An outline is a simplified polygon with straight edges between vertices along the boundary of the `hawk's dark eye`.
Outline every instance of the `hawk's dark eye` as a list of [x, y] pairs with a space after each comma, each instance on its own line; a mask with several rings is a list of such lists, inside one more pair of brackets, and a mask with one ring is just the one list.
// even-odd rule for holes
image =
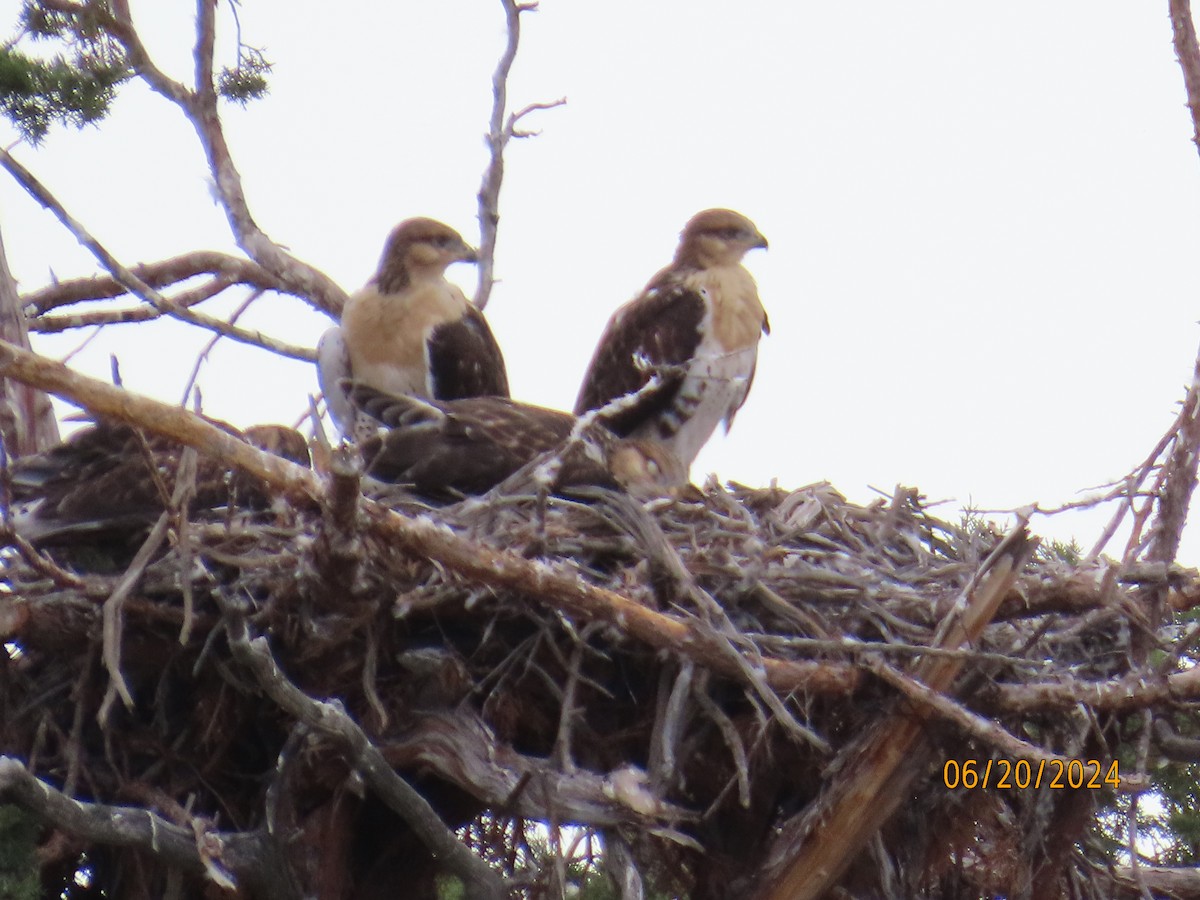
[[451, 237], [443, 235], [434, 239], [435, 245], [443, 248], [449, 246], [451, 242]]
[[719, 228], [714, 230], [715, 236], [723, 240], [731, 241], [732, 240], [736, 240], [741, 234], [740, 228], [728, 227], [726, 228]]

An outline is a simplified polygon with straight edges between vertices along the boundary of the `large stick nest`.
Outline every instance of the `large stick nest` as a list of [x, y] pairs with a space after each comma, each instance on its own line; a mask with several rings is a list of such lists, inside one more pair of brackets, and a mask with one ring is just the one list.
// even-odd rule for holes
[[[343, 896], [375, 896], [367, 886], [405, 881], [418, 897], [435, 872], [422, 831], [359, 782], [345, 747], [276, 704], [233, 652], [230, 622], [244, 615], [250, 634], [264, 636], [282, 675], [316, 700], [336, 699], [385, 757], [479, 853], [536, 887], [549, 883], [526, 839], [530, 822], [585, 825], [626, 850], [646, 879], [696, 897], [745, 897], [808, 829], [803, 814], [857, 762], [847, 748], [890, 715], [924, 723], [904, 774], [903, 802], [842, 885], [861, 895], [989, 896], [1030, 882], [1039, 867], [1058, 865], [1086, 896], [1112, 894], [1080, 832], [1060, 838], [1069, 816], [1111, 798], [1112, 790], [947, 789], [942, 765], [997, 758], [1117, 758], [1123, 717], [1139, 708], [1177, 706], [1194, 686], [1128, 675], [1139, 592], [1179, 577], [1168, 571], [1123, 574], [1098, 560], [1085, 567], [1044, 552], [1024, 557], [993, 618], [965, 649], [927, 652], [1003, 536], [984, 521], [939, 521], [909, 489], [867, 507], [849, 503], [826, 483], [790, 491], [711, 485], [689, 497], [641, 503], [609, 490], [575, 497], [500, 496], [434, 509], [403, 497], [392, 505], [476, 541], [615, 592], [687, 628], [670, 650], [633, 638], [617, 619], [570, 614], [537, 592], [487, 586], [312, 508], [196, 510], [172, 522], [166, 543], [126, 594], [117, 590], [145, 532], [79, 536], [38, 556], [30, 547], [7, 550], [0, 617], [11, 649], [0, 670], [3, 753], [25, 760], [33, 773], [80, 799], [151, 809], [170, 822], [222, 833], [284, 832], [301, 881], [313, 884], [340, 867]], [[161, 875], [144, 849], [133, 857], [66, 834], [55, 846], [65, 871], [86, 851], [99, 872], [106, 861], [129, 883], [153, 886]], [[964, 666], [949, 696], [924, 702], [905, 673], [931, 657]], [[792, 689], [783, 691], [764, 660], [794, 662]], [[122, 679], [134, 704], [119, 699]]]

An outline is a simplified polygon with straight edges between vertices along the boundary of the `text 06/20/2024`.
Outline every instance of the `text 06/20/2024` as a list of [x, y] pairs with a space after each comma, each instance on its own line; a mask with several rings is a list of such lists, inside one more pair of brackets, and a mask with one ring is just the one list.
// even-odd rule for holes
[[990, 787], [1001, 789], [1038, 789], [1044, 785], [1052, 789], [1100, 789], [1106, 787], [1117, 788], [1120, 784], [1118, 762], [1114, 760], [1107, 764], [1095, 759], [1052, 759], [1033, 762], [1024, 759], [1014, 760], [998, 758], [983, 760], [947, 760], [943, 767], [943, 784], [948, 789], [986, 789]]

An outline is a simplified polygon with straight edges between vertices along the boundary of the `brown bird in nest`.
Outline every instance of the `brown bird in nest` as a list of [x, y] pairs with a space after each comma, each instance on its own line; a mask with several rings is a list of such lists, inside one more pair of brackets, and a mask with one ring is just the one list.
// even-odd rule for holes
[[317, 352], [318, 377], [332, 418], [345, 435], [356, 429], [358, 417], [342, 386], [346, 380], [392, 394], [444, 400], [488, 395], [508, 396], [509, 391], [503, 355], [483, 315], [443, 273], [454, 262], [476, 262], [476, 253], [453, 228], [431, 218], [413, 218], [400, 223], [389, 235], [377, 271], [367, 284], [348, 299], [339, 324], [322, 335]]
[[[10, 463], [7, 472], [10, 496], [9, 524], [20, 535], [33, 543], [46, 543], [88, 532], [135, 531], [145, 527], [170, 506], [185, 447], [171, 439], [145, 432], [124, 423], [103, 419], [72, 434], [65, 442], [41, 453], [20, 458]], [[269, 507], [271, 498], [256, 479], [203, 456], [197, 456], [191, 509], [241, 508], [259, 510]], [[253, 445], [302, 465], [310, 465], [307, 441], [295, 430], [277, 425], [252, 426], [241, 432], [226, 424], [210, 419], [213, 424]]]
[[[617, 436], [654, 439], [667, 445], [688, 469], [719, 423], [728, 428], [746, 399], [754, 377], [759, 339], [770, 327], [753, 278], [740, 261], [753, 248], [767, 248], [767, 240], [747, 217], [728, 209], [708, 209], [697, 214], [686, 224], [672, 262], [655, 275], [639, 295], [615, 311], [604, 330], [586, 373], [575, 407], [576, 415], [610, 406], [600, 417]], [[614, 404], [615, 399], [637, 395], [632, 403]], [[647, 388], [653, 376], [658, 378], [658, 387]]]
[[668, 448], [652, 440], [618, 438], [601, 425], [584, 423], [568, 413], [498, 397], [483, 397], [433, 402], [409, 396], [391, 396], [358, 385], [348, 390], [354, 405], [387, 428], [361, 442], [368, 476], [384, 482], [411, 485], [421, 494], [438, 497], [482, 494], [527, 467], [522, 484], [509, 484], [514, 489], [543, 487], [553, 491], [587, 485], [623, 489], [638, 497], [668, 496], [688, 484], [686, 469]]

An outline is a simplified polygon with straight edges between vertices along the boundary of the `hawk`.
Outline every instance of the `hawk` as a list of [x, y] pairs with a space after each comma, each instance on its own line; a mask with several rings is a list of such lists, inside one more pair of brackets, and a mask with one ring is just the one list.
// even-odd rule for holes
[[[696, 214], [685, 226], [673, 261], [653, 278], [639, 295], [618, 309], [608, 322], [584, 377], [575, 408], [576, 415], [614, 405], [600, 416], [619, 437], [648, 438], [665, 443], [688, 469], [720, 421], [728, 429], [747, 396], [755, 371], [758, 341], [770, 328], [754, 279], [740, 263], [748, 250], [768, 247], [767, 240], [747, 217], [728, 209], [709, 209]], [[612, 403], [645, 388], [654, 376], [659, 384], [624, 402]]]
[[[168, 507], [184, 449], [182, 445], [159, 435], [144, 433], [126, 423], [102, 420], [76, 432], [57, 447], [12, 461], [9, 470], [12, 503], [11, 522], [15, 531], [35, 544], [52, 543], [83, 533], [143, 531]], [[197, 461], [192, 508], [238, 507], [259, 510], [269, 508], [270, 499], [257, 480], [200, 455]], [[302, 465], [309, 466], [308, 442], [295, 430], [276, 425], [253, 426], [242, 433], [222, 422], [210, 422], [262, 449]]]
[[[440, 498], [484, 493], [543, 455], [564, 447], [575, 431], [579, 421], [572, 414], [498, 397], [467, 398], [450, 401], [428, 401], [408, 396], [385, 395], [357, 386], [349, 392], [355, 405], [387, 427], [361, 444], [368, 476], [384, 482], [411, 485], [422, 495]], [[650, 440], [620, 440], [601, 425], [584, 428], [557, 463], [547, 463], [546, 486], [556, 490], [583, 485], [619, 487], [640, 498], [668, 495], [688, 484], [686, 470], [665, 446]]]
[[344, 434], [354, 430], [356, 414], [341, 384], [346, 379], [386, 393], [444, 400], [481, 396], [508, 396], [509, 390], [502, 353], [482, 313], [444, 275], [446, 268], [454, 262], [476, 262], [476, 253], [453, 228], [429, 218], [412, 218], [400, 223], [389, 235], [376, 273], [364, 287], [350, 297], [342, 313], [341, 323], [323, 334], [317, 350], [318, 378], [331, 415]]

